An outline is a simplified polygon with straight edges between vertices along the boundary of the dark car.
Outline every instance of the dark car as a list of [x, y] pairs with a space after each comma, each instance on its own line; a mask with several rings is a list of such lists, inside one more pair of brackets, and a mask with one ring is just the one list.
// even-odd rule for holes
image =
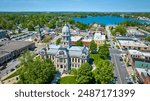
[[16, 69], [12, 69], [10, 70], [11, 72], [15, 70]]
[[123, 61], [122, 57], [120, 57], [120, 61]]

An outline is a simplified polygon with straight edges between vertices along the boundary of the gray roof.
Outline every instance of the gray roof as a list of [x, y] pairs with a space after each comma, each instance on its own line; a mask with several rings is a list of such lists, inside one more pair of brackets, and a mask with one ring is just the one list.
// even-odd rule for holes
[[[69, 50], [69, 56], [72, 57], [80, 57], [84, 54], [84, 50], [88, 48], [84, 47], [76, 46], [72, 46]], [[87, 53], [86, 55], [88, 55]]]
[[58, 51], [57, 49], [51, 49], [47, 51], [47, 54], [55, 55]]
[[24, 41], [2, 41], [4, 42], [0, 42], [0, 56], [3, 56], [8, 54], [15, 50], [18, 50], [34, 43], [30, 42]]
[[[69, 53], [69, 56], [72, 57], [81, 57], [84, 53], [84, 55], [88, 55], [88, 53], [84, 52], [89, 49], [87, 47], [73, 46], [68, 49]], [[52, 55], [56, 55], [57, 53], [58, 52], [62, 50], [65, 51], [67, 51], [67, 49], [61, 48], [60, 45], [51, 44], [50, 46], [49, 44], [49, 48], [50, 48], [47, 52], [47, 54]]]
[[0, 47], [1, 45], [0, 50], [4, 50], [8, 51], [17, 50], [32, 44], [32, 42], [22, 41], [2, 41], [4, 42], [0, 42]]
[[57, 49], [57, 51], [60, 47], [60, 45], [50, 44], [49, 47], [51, 49]]
[[0, 51], [0, 58], [9, 54], [10, 54], [10, 52], [2, 51]]
[[49, 47], [50, 48], [47, 52], [47, 54], [55, 55], [59, 50], [60, 46], [61, 45], [50, 44]]

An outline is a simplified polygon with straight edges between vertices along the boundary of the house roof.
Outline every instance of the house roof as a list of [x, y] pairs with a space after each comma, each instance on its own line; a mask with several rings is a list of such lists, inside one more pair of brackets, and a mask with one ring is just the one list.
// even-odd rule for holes
[[150, 53], [143, 52], [136, 50], [129, 50], [129, 54], [134, 55], [142, 55], [146, 57], [150, 57]]

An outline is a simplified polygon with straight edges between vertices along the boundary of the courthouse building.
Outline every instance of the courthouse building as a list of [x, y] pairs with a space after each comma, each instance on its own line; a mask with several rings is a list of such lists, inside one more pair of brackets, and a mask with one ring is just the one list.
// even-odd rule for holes
[[88, 47], [84, 46], [85, 47], [76, 46], [72, 46], [71, 41], [70, 29], [66, 23], [62, 30], [62, 41], [61, 45], [57, 45], [53, 44], [48, 45], [48, 49], [43, 52], [44, 56], [47, 56], [45, 57], [50, 58], [56, 67], [56, 69], [60, 71], [61, 73], [65, 73], [72, 68], [71, 67], [77, 68], [81, 66], [81, 64], [82, 64], [88, 61], [89, 59], [89, 51]]

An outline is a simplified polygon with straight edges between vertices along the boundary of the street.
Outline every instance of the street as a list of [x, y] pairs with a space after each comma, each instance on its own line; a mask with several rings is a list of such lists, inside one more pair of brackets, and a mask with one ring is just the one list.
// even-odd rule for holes
[[128, 74], [128, 73], [125, 67], [124, 62], [120, 60], [120, 56], [121, 52], [117, 49], [110, 49], [111, 58], [112, 64], [113, 62], [115, 66], [114, 71], [114, 76], [117, 77], [117, 82], [115, 83], [120, 84], [127, 84], [127, 79], [125, 78], [129, 77]]
[[110, 42], [111, 47], [110, 50], [111, 62], [114, 63], [114, 67], [115, 65], [114, 70], [114, 76], [117, 77], [116, 83], [119, 84], [127, 84], [127, 77], [129, 76], [124, 64], [124, 63], [125, 62], [121, 61], [120, 57], [121, 58], [122, 51], [121, 51], [114, 46], [116, 45], [114, 45], [112, 40], [111, 37], [111, 33], [109, 29], [109, 26], [106, 26], [106, 30], [108, 39]]
[[6, 75], [11, 72], [11, 69], [16, 69], [16, 66], [20, 64], [19, 60], [17, 59], [15, 59], [13, 60], [9, 62], [8, 62], [6, 67], [8, 68], [5, 69], [0, 71], [0, 78], [5, 76]]

